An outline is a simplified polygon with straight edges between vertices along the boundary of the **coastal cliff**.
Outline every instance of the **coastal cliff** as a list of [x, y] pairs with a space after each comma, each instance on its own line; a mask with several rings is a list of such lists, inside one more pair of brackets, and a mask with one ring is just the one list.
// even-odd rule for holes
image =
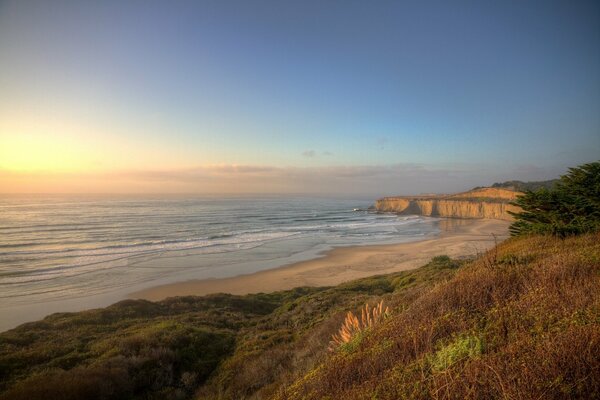
[[375, 210], [383, 212], [395, 212], [400, 214], [460, 218], [481, 218], [506, 220], [510, 221], [514, 218], [507, 211], [518, 212], [519, 208], [510, 204], [520, 193], [509, 190], [494, 188], [482, 188], [467, 192], [449, 195], [433, 195], [398, 197], [386, 197], [375, 201]]

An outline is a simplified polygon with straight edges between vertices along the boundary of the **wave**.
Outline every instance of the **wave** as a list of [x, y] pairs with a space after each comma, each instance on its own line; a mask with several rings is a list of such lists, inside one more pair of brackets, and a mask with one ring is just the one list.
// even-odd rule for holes
[[[218, 253], [236, 250], [247, 249], [258, 246], [268, 241], [286, 238], [299, 234], [296, 232], [260, 232], [256, 233], [245, 233], [237, 235], [222, 235], [220, 239], [210, 239], [168, 240], [152, 243], [136, 243], [125, 245], [106, 246], [101, 248], [86, 250], [50, 251], [41, 251], [33, 254], [40, 255], [56, 254], [63, 258], [75, 258], [71, 263], [36, 268], [25, 271], [21, 269], [12, 273], [6, 271], [0, 274], [0, 284], [9, 284], [31, 282], [52, 279], [56, 275], [64, 277], [114, 268], [116, 266], [107, 263], [111, 262], [168, 251], [194, 250], [205, 249], [205, 253]], [[82, 267], [96, 265], [106, 263], [102, 268], [82, 269]], [[16, 254], [22, 255], [28, 253], [20, 252], [14, 252], [12, 256]]]
[[244, 243], [276, 239], [290, 236], [296, 234], [295, 232], [241, 232], [239, 233], [227, 233], [215, 235], [204, 238], [172, 240], [161, 240], [148, 242], [121, 244], [106, 246], [90, 249], [55, 249], [31, 251], [24, 251], [4, 252], [0, 253], [0, 257], [20, 255], [51, 255], [56, 254], [68, 257], [77, 257], [95, 255], [141, 253], [158, 250], [162, 251], [188, 249], [215, 246], [226, 244]]
[[[68, 258], [96, 255], [142, 253], [149, 251], [164, 251], [216, 246], [223, 244], [224, 239], [230, 244], [268, 240], [272, 238], [281, 238], [298, 234], [325, 231], [333, 231], [354, 230], [368, 228], [394, 228], [398, 231], [406, 225], [422, 222], [422, 217], [405, 217], [401, 218], [380, 218], [368, 220], [359, 220], [351, 219], [347, 222], [341, 223], [337, 220], [329, 221], [319, 224], [304, 225], [300, 224], [294, 224], [284, 227], [280, 227], [275, 231], [269, 229], [222, 232], [199, 238], [185, 238], [156, 240], [160, 235], [147, 236], [145, 241], [114, 244], [110, 245], [90, 248], [84, 246], [115, 241], [107, 237], [97, 238], [93, 241], [87, 240], [67, 240], [18, 242], [0, 244], [0, 249], [16, 249], [12, 251], [0, 251], [0, 262], [6, 257], [25, 256], [57, 256]], [[49, 246], [64, 245], [81, 245], [71, 248], [48, 248]], [[42, 247], [42, 249], [32, 249], [32, 247]]]
[[[324, 245], [346, 245], [360, 243], [374, 243], [419, 235], [423, 229], [418, 225], [429, 218], [375, 213], [367, 211], [358, 213], [352, 210], [362, 204], [330, 202], [278, 202], [271, 204], [265, 201], [223, 203], [208, 201], [185, 200], [181, 202], [96, 202], [92, 203], [58, 202], [49, 205], [39, 204], [27, 214], [27, 205], [15, 212], [6, 209], [0, 224], [0, 286], [4, 291], [0, 297], [35, 292], [44, 287], [56, 286], [85, 292], [84, 286], [98, 287], [116, 276], [123, 277], [123, 285], [135, 280], [134, 276], [162, 276], [172, 273], [170, 265], [152, 267], [136, 265], [145, 257], [154, 258], [163, 253], [182, 251], [181, 255], [231, 253], [232, 257], [223, 256], [222, 260], [240, 260], [236, 251], [250, 249], [278, 240], [302, 239], [293, 245], [301, 250], [302, 245], [318, 242]], [[258, 252], [248, 257], [261, 257], [262, 252]], [[72, 279], [81, 276], [86, 279]]]

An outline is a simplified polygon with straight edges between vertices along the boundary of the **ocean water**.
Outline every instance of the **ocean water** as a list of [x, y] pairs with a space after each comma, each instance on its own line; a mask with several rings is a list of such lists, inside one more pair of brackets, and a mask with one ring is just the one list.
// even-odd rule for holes
[[69, 311], [104, 305], [125, 297], [127, 293], [159, 284], [195, 278], [221, 277], [253, 272], [315, 257], [319, 253], [335, 246], [378, 244], [416, 240], [438, 232], [437, 219], [376, 213], [366, 209], [373, 203], [368, 200], [272, 197], [215, 197], [115, 196], [5, 195], [0, 198], [0, 330], [57, 311]]

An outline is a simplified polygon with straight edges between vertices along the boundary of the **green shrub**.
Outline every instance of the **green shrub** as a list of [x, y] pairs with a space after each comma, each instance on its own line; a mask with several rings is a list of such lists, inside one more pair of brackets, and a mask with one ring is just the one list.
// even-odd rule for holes
[[431, 266], [436, 269], [442, 269], [451, 268], [449, 269], [457, 268], [461, 265], [460, 264], [459, 262], [450, 258], [449, 256], [445, 255], [441, 255], [439, 256], [433, 257], [430, 263]]
[[473, 358], [483, 353], [484, 349], [483, 341], [477, 336], [468, 335], [466, 336], [460, 336], [436, 352], [431, 358], [430, 362], [431, 366], [434, 371], [442, 371], [458, 362], [469, 358]]

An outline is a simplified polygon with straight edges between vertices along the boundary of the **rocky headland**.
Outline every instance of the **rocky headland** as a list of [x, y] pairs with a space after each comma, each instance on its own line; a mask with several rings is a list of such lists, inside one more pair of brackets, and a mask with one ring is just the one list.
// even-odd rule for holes
[[382, 212], [394, 212], [405, 215], [416, 215], [457, 218], [474, 218], [497, 219], [510, 221], [514, 218], [508, 213], [520, 211], [518, 207], [510, 204], [521, 192], [498, 188], [479, 188], [470, 191], [457, 194], [439, 195], [403, 196], [385, 197], [375, 201], [375, 210]]

